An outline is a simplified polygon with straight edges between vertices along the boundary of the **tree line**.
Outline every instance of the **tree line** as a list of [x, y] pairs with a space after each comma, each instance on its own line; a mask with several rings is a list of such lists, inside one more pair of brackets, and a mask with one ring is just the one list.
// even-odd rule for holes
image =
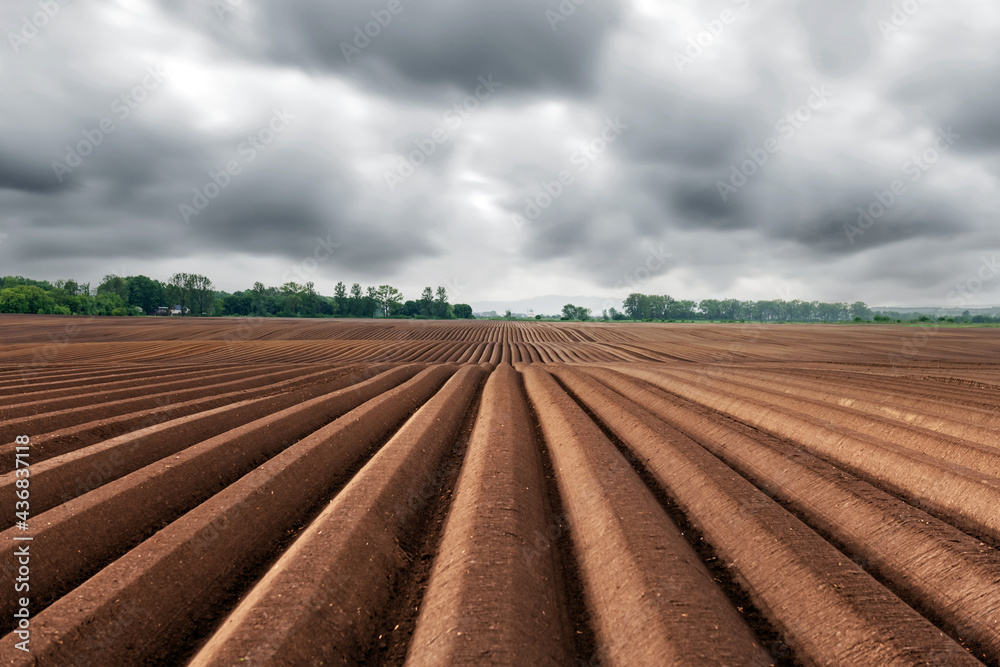
[[[399, 290], [387, 284], [365, 287], [356, 282], [349, 287], [338, 281], [331, 297], [318, 294], [312, 281], [302, 285], [291, 281], [275, 288], [257, 282], [249, 289], [230, 293], [215, 289], [212, 280], [202, 274], [175, 273], [165, 282], [142, 275], [130, 276], [106, 275], [96, 287], [73, 280], [38, 281], [18, 276], [0, 277], [0, 313], [105, 315], [114, 316], [154, 314], [161, 308], [178, 308], [183, 316], [240, 316], [390, 318], [438, 319], [473, 318], [469, 304], [451, 304], [445, 287], [425, 287], [418, 299], [407, 301]], [[887, 322], [934, 321], [921, 313], [875, 312], [860, 300], [852, 304], [778, 300], [744, 301], [735, 299], [677, 300], [670, 296], [632, 293], [624, 300], [621, 310], [612, 307], [595, 317], [589, 308], [565, 304], [561, 314], [561, 320], [585, 321], [590, 319], [656, 321], [684, 320], [785, 322], [810, 322], [863, 321]], [[961, 316], [935, 318], [939, 321], [963, 323], [1000, 323], [1000, 316], [964, 312]], [[513, 317], [508, 309], [505, 318]]]
[[362, 287], [358, 282], [349, 287], [338, 281], [332, 296], [320, 295], [311, 281], [302, 285], [291, 281], [278, 287], [268, 287], [257, 281], [250, 289], [230, 293], [216, 289], [211, 279], [201, 274], [175, 273], [165, 282], [144, 275], [128, 276], [106, 275], [96, 287], [73, 280], [38, 281], [18, 276], [0, 277], [0, 313], [107, 315], [111, 316], [152, 315], [164, 308], [177, 309], [182, 316], [355, 317], [359, 318], [392, 317], [432, 319], [472, 318], [472, 308], [466, 304], [450, 304], [446, 289], [425, 287], [419, 299], [406, 301], [399, 290], [389, 285]]
[[[892, 322], [929, 322], [935, 319], [917, 312], [875, 311], [863, 302], [845, 303], [810, 302], [799, 300], [742, 300], [734, 299], [678, 300], [668, 295], [650, 295], [632, 292], [624, 301], [621, 310], [611, 308], [604, 311], [598, 319], [606, 321], [636, 320], [643, 321], [676, 321], [680, 320], [784, 322], [831, 322], [854, 321]], [[1000, 318], [982, 314], [972, 315], [967, 309], [961, 316], [939, 317], [935, 321], [961, 323], [1000, 323]], [[584, 321], [594, 319], [590, 309], [566, 303], [560, 319]]]
[[690, 300], [678, 300], [668, 295], [651, 295], [632, 293], [624, 300], [622, 313], [611, 307], [608, 312], [609, 319], [658, 320], [716, 320], [775, 321], [822, 322], [859, 320], [871, 320], [875, 313], [864, 303], [859, 301], [852, 304], [794, 300], [768, 300], [708, 299], [697, 302]]

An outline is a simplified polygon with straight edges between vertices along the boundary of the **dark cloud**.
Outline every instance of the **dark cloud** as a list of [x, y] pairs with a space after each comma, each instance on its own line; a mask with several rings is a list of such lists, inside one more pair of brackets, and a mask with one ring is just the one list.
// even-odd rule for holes
[[190, 217], [191, 223], [185, 223], [179, 209], [180, 203], [192, 204], [197, 191], [204, 193], [211, 182], [209, 166], [191, 173], [187, 190], [180, 193], [173, 208], [174, 214], [167, 222], [195, 244], [249, 254], [281, 256], [296, 260], [311, 256], [317, 245], [337, 244], [341, 248], [329, 261], [330, 265], [349, 268], [367, 274], [390, 274], [413, 258], [434, 255], [439, 251], [428, 235], [437, 225], [428, 206], [413, 201], [386, 207], [373, 206], [359, 197], [360, 188], [346, 167], [333, 158], [307, 146], [289, 144], [272, 148], [239, 174], [200, 212]]
[[0, 153], [0, 189], [16, 190], [34, 193], [53, 193], [69, 187], [70, 182], [68, 178], [61, 182], [55, 177], [51, 166], [39, 164], [34, 160], [6, 155]]
[[[1000, 173], [1000, 70], [993, 13], [959, 14], [927, 4], [886, 37], [878, 27], [894, 10], [891, 0], [796, 0], [793, 13], [758, 2], [671, 0], [641, 3], [619, 0], [418, 0], [343, 2], [320, 0], [136, 0], [126, 5], [71, 4], [0, 66], [0, 120], [9, 131], [0, 136], [0, 257], [5, 271], [53, 278], [70, 270], [91, 281], [112, 270], [202, 270], [227, 289], [245, 288], [247, 265], [272, 285], [321, 246], [334, 249], [314, 274], [317, 281], [395, 280], [408, 296], [430, 281], [475, 285], [462, 299], [500, 298], [502, 292], [583, 293], [590, 287], [607, 293], [630, 281], [682, 297], [777, 297], [780, 285], [795, 284], [801, 298], [840, 299], [849, 283], [868, 301], [939, 303], [976, 254], [995, 247], [995, 179]], [[250, 161], [239, 146], [285, 104], [297, 115], [289, 128]], [[933, 131], [949, 127], [962, 136], [931, 168], [911, 181], [904, 161], [926, 150]], [[680, 71], [673, 56], [710, 21], [744, 3], [733, 22]], [[123, 119], [114, 105], [158, 63], [173, 72]], [[483, 85], [480, 76], [499, 83], [496, 93], [452, 126], [447, 110]], [[441, 125], [448, 132], [395, 188], [386, 179]], [[864, 227], [857, 220], [896, 179], [906, 180], [907, 191]], [[69, 155], [106, 118], [116, 126], [79, 164], [69, 165]], [[775, 136], [782, 145], [731, 191], [720, 190]], [[788, 134], [787, 120], [823, 85], [834, 94]], [[0, 8], [2, 24], [16, 28], [33, 5], [29, 1]], [[235, 159], [241, 170], [208, 198], [206, 186]], [[200, 196], [203, 203], [186, 223], [181, 208]], [[574, 177], [557, 192], [548, 191], [564, 171]], [[602, 138], [610, 124], [622, 127], [613, 140]], [[580, 147], [600, 148], [581, 162]], [[71, 167], [57, 175], [53, 161]]]
[[[848, 255], [916, 239], [947, 239], [969, 229], [969, 225], [961, 213], [931, 200], [902, 201], [885, 211], [878, 207], [876, 199], [857, 196], [852, 204], [836, 204], [811, 212], [799, 210], [787, 210], [768, 231], [771, 238], [791, 240], [812, 254]], [[874, 210], [878, 215], [867, 213]]]
[[938, 64], [904, 78], [890, 91], [889, 97], [919, 122], [936, 127], [950, 127], [961, 136], [954, 146], [955, 151], [975, 154], [1000, 152], [1000, 55], [988, 62], [959, 62]]
[[716, 185], [685, 183], [673, 183], [670, 200], [680, 226], [690, 228], [708, 228], [720, 230], [752, 227], [754, 222], [751, 216], [746, 214], [745, 208], [734, 197], [724, 202]]
[[[327, 2], [316, 0], [262, 0], [253, 11], [210, 13], [201, 4], [187, 0], [160, 0], [165, 7], [188, 18], [237, 51], [257, 50], [258, 55], [278, 63], [322, 71], [335, 71], [385, 92], [420, 97], [428, 86], [443, 86], [471, 92], [479, 85], [479, 77], [491, 75], [509, 92], [586, 94], [595, 90], [598, 60], [607, 35], [621, 16], [621, 6], [614, 0], [588, 0], [580, 4], [567, 0], [508, 0], [494, 3], [471, 0], [366, 0], [362, 2]], [[243, 38], [250, 31], [252, 39]]]

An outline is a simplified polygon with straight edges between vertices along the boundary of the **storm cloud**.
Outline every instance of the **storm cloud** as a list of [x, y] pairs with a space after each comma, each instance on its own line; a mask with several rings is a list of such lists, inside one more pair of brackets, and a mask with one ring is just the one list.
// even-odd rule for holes
[[[330, 293], [336, 281], [395, 284], [411, 299], [426, 285], [448, 285], [453, 301], [521, 299], [544, 293], [621, 297], [631, 289], [690, 298], [797, 298], [902, 305], [943, 304], [950, 290], [1000, 247], [997, 223], [1000, 168], [1000, 8], [983, 0], [941, 4], [879, 0], [767, 2], [760, 0], [507, 0], [369, 0], [342, 4], [315, 0], [118, 0], [114, 2], [16, 0], [0, 8], [4, 39], [0, 54], [0, 274], [95, 281], [107, 273], [146, 273], [163, 279], [176, 270], [206, 273], [224, 290], [278, 283], [320, 247], [325, 258], [309, 275], [321, 292]], [[980, 305], [1000, 303], [1000, 286], [991, 284], [975, 295]]]

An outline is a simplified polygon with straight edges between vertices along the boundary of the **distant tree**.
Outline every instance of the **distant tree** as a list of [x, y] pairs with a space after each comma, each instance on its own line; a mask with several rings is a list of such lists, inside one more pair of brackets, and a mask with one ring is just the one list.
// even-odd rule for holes
[[623, 309], [629, 319], [638, 320], [649, 319], [649, 313], [648, 296], [637, 293], [630, 293], [623, 302]]
[[644, 295], [644, 319], [667, 319], [668, 301], [673, 302], [672, 298], [668, 296], [656, 295]]
[[200, 274], [187, 274], [187, 278], [185, 282], [185, 286], [188, 293], [189, 307], [196, 316], [208, 315], [211, 311], [215, 298], [214, 284], [208, 277]]
[[298, 305], [303, 287], [295, 282], [286, 282], [281, 288], [281, 292], [284, 298], [284, 307], [282, 311], [285, 314], [294, 317], [298, 315]]
[[195, 293], [197, 278], [197, 274], [185, 274], [185, 289], [188, 295], [187, 303], [190, 315], [198, 316], [202, 315], [200, 309], [198, 309], [195, 297]]
[[341, 280], [335, 285], [334, 297], [337, 308], [335, 314], [342, 316], [348, 315], [349, 311], [346, 286]]
[[420, 303], [420, 314], [425, 317], [429, 318], [434, 316], [434, 294], [430, 286], [424, 288], [419, 301]]
[[586, 321], [591, 319], [591, 309], [571, 304], [565, 304], [562, 310], [562, 319], [569, 320], [577, 320]]
[[80, 285], [73, 279], [64, 280], [57, 281], [56, 286], [63, 289], [71, 296], [78, 296], [81, 292]]
[[452, 308], [454, 316], [461, 319], [472, 319], [472, 309], [470, 305], [466, 304], [455, 304]]
[[395, 287], [388, 285], [380, 285], [376, 291], [376, 300], [383, 317], [388, 317], [402, 305], [402, 293]]
[[258, 281], [254, 283], [251, 292], [251, 306], [254, 313], [259, 316], [263, 316], [267, 313], [266, 306], [266, 294], [267, 290], [263, 283]]
[[29, 303], [30, 293], [26, 293], [23, 286], [18, 286], [0, 289], [0, 312], [14, 314], [27, 314], [31, 312]]
[[57, 311], [58, 306], [52, 296], [45, 290], [34, 285], [17, 285], [9, 288], [0, 289], [0, 313], [47, 314], [54, 314], [61, 311]]
[[506, 309], [504, 317], [509, 320], [513, 318], [512, 313], [510, 309]]
[[365, 289], [365, 295], [362, 301], [363, 307], [362, 317], [371, 318], [375, 317], [379, 309], [377, 294], [377, 288], [370, 286]]
[[128, 286], [128, 304], [142, 308], [145, 314], [155, 313], [157, 307], [169, 305], [165, 301], [164, 284], [157, 280], [152, 279], [144, 275], [129, 276], [125, 279]]
[[536, 320], [541, 320], [542, 317], [541, 314], [536, 314], [535, 317]]
[[185, 273], [175, 273], [170, 278], [166, 288], [166, 295], [169, 301], [171, 301], [170, 308], [176, 305], [180, 307], [182, 316], [188, 314], [191, 295], [191, 282], [189, 274]]
[[335, 297], [331, 297], [320, 295], [318, 296], [317, 315], [322, 316], [338, 316], [340, 313], [339, 305]]
[[721, 308], [718, 300], [712, 299], [707, 299], [699, 302], [698, 309], [704, 318], [710, 320], [714, 320], [721, 319]]
[[435, 317], [439, 319], [451, 319], [453, 315], [452, 307], [448, 302], [447, 290], [443, 287], [439, 286], [436, 291], [436, 296], [433, 308]]
[[128, 281], [124, 278], [115, 274], [108, 274], [103, 277], [102, 281], [99, 285], [97, 290], [98, 294], [105, 294], [109, 293], [118, 295], [126, 304], [128, 303], [129, 291]]
[[252, 291], [248, 290], [241, 293], [240, 292], [223, 296], [218, 302], [221, 309], [221, 315], [232, 316], [249, 316], [255, 313], [253, 302]]
[[348, 302], [348, 314], [352, 317], [364, 317], [364, 307], [363, 298], [364, 298], [361, 286], [359, 283], [353, 283], [350, 290], [350, 296]]
[[94, 302], [95, 314], [109, 316], [126, 316], [134, 313], [127, 306], [125, 302], [117, 293], [106, 291], [96, 295]]
[[668, 296], [665, 315], [665, 319], [676, 319], [681, 320], [694, 319], [696, 315], [696, 302], [689, 300], [674, 300]]
[[300, 314], [309, 317], [313, 317], [319, 314], [320, 306], [320, 301], [319, 296], [316, 291], [314, 282], [308, 281], [302, 288], [300, 292]]
[[420, 303], [414, 300], [408, 300], [403, 304], [399, 313], [400, 314], [407, 317], [414, 317], [420, 314]]
[[859, 318], [862, 320], [868, 320], [872, 318], [872, 310], [864, 303], [859, 301], [850, 305], [849, 310], [850, 315], [854, 318]]

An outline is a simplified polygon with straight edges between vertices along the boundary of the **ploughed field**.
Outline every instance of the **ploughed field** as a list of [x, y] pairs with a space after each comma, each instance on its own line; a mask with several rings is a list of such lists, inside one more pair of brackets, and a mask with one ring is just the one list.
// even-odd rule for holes
[[[254, 320], [0, 316], [0, 560], [4, 663], [53, 665], [238, 664], [962, 665], [1000, 662], [1000, 330], [870, 326]], [[30, 435], [30, 515], [27, 531], [16, 525], [15, 437]], [[16, 649], [19, 595], [30, 597], [30, 653]], [[16, 552], [30, 543], [30, 593], [11, 594], [20, 571]]]

